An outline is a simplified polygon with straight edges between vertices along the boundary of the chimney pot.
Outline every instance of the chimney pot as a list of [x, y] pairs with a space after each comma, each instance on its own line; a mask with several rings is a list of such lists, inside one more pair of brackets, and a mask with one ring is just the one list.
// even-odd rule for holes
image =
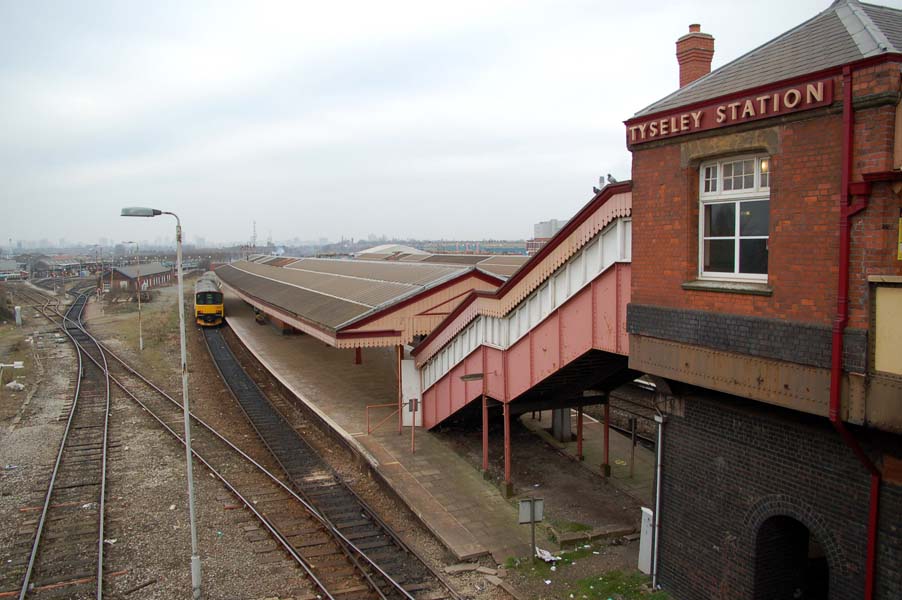
[[709, 73], [714, 52], [714, 38], [709, 34], [701, 32], [700, 24], [690, 24], [688, 33], [679, 38], [676, 43], [676, 54], [680, 68], [680, 87], [683, 87]]

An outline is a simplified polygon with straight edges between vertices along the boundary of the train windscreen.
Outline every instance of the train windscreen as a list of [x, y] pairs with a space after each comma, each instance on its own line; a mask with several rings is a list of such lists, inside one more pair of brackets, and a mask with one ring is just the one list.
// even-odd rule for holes
[[196, 303], [199, 305], [213, 305], [222, 304], [222, 292], [201, 292], [196, 294]]

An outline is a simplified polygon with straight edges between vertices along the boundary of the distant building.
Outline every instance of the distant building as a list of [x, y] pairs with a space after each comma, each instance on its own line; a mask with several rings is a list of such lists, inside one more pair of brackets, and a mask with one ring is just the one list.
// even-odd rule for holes
[[539, 222], [534, 225], [534, 239], [549, 239], [552, 237], [566, 224], [567, 220], [551, 219], [550, 220]]
[[109, 291], [112, 283], [112, 289], [133, 291], [137, 290], [140, 281], [140, 288], [144, 290], [168, 286], [172, 281], [172, 268], [158, 262], [120, 267], [114, 267], [111, 274], [109, 269], [103, 272], [98, 287], [102, 285], [104, 293]]

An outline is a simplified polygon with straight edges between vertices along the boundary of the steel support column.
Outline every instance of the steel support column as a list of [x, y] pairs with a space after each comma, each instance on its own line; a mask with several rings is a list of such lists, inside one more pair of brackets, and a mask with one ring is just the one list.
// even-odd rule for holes
[[610, 420], [609, 397], [604, 405], [604, 445], [602, 469], [604, 477], [609, 477], [611, 474], [611, 469], [609, 461], [610, 443], [610, 427], [609, 429]]
[[356, 347], [358, 348], [355, 348], [355, 359], [354, 364], [358, 365], [363, 363], [362, 362], [362, 350], [360, 347]]
[[504, 403], [503, 409], [504, 429], [504, 490], [506, 498], [512, 495], [513, 488], [511, 480], [511, 449], [510, 410], [509, 403]]
[[577, 407], [577, 457], [579, 461], [584, 461], [583, 448], [583, 407], [581, 405]]
[[488, 464], [489, 460], [488, 456], [489, 452], [488, 444], [489, 440], [488, 431], [488, 425], [489, 423], [487, 405], [487, 399], [485, 393], [482, 396], [482, 470], [485, 475], [488, 471]]

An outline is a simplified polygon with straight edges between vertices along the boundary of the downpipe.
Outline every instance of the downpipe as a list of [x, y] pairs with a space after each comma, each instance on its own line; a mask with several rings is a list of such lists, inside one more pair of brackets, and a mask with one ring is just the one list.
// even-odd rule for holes
[[843, 335], [848, 322], [848, 299], [851, 234], [851, 217], [867, 207], [867, 197], [863, 197], [859, 202], [851, 203], [851, 176], [854, 127], [854, 113], [852, 103], [852, 78], [851, 67], [847, 66], [843, 70], [843, 125], [840, 215], [839, 232], [840, 240], [836, 314], [832, 331], [831, 373], [829, 407], [829, 421], [845, 443], [868, 471], [871, 477], [868, 522], [865, 586], [864, 600], [873, 600], [875, 574], [877, 529], [881, 473], [845, 425], [840, 415], [842, 377]]
[[658, 589], [658, 563], [659, 549], [661, 490], [662, 480], [663, 440], [663, 432], [666, 421], [666, 415], [662, 414], [656, 407], [656, 414], [654, 418], [657, 424], [656, 460], [655, 467], [655, 501], [653, 518], [652, 547], [652, 589]]

